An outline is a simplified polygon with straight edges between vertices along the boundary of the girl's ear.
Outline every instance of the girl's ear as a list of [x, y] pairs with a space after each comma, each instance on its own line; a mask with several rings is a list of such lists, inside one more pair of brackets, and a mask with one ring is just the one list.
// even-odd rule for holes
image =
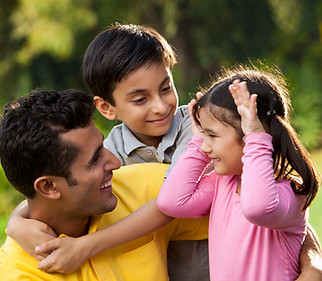
[[113, 106], [109, 103], [100, 97], [96, 96], [95, 95], [94, 100], [95, 104], [98, 111], [106, 118], [110, 120], [113, 120], [117, 119], [117, 115]]
[[36, 192], [49, 199], [58, 199], [61, 197], [61, 193], [59, 189], [57, 187], [57, 177], [47, 176], [44, 176], [37, 178], [34, 183], [34, 188], [36, 191]]

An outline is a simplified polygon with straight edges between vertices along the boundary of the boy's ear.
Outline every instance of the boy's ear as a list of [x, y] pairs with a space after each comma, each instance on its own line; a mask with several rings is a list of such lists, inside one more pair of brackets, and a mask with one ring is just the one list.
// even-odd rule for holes
[[96, 107], [101, 114], [106, 118], [110, 120], [114, 120], [117, 119], [117, 115], [114, 110], [114, 107], [109, 103], [102, 98], [95, 95], [94, 100]]
[[44, 176], [37, 178], [34, 183], [34, 189], [40, 194], [44, 197], [48, 198], [49, 199], [58, 199], [61, 197], [61, 193], [59, 189], [58, 187], [57, 189], [57, 177], [49, 176]]

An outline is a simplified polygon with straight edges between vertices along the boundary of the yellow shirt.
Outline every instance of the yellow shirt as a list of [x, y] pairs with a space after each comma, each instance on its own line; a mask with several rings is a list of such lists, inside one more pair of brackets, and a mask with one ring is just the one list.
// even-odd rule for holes
[[[131, 242], [122, 245], [101, 253], [90, 259], [76, 271], [70, 274], [49, 274], [37, 269], [37, 260], [32, 257], [22, 250], [18, 244], [9, 237], [1, 249], [0, 258], [0, 272], [1, 280], [50, 280], [54, 281], [59, 280], [67, 280], [134, 281], [140, 281], [145, 280], [154, 281], [159, 281], [168, 280], [166, 256], [166, 251], [169, 240], [198, 240], [207, 238], [208, 228], [208, 217], [200, 219], [177, 219], [166, 226], [156, 231]], [[157, 163], [146, 163], [124, 166], [114, 172], [113, 181], [113, 192], [118, 198], [118, 203], [115, 210], [102, 216], [93, 217], [91, 219], [90, 233], [103, 228], [113, 223], [126, 216], [147, 202], [156, 197], [162, 184], [164, 175], [168, 165]]]

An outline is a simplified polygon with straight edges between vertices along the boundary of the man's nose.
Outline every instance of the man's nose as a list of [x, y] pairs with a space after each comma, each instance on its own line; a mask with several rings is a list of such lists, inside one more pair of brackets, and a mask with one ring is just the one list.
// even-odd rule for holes
[[104, 152], [105, 161], [104, 168], [105, 171], [112, 171], [120, 168], [121, 167], [121, 163], [119, 159], [111, 152], [108, 150], [104, 148], [105, 151]]

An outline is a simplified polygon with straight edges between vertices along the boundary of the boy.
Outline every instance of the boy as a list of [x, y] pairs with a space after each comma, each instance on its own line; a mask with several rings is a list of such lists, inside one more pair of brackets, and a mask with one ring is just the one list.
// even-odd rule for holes
[[[144, 162], [151, 162], [170, 163], [166, 177], [179, 156], [186, 148], [192, 136], [191, 127], [187, 106], [177, 108], [178, 98], [171, 72], [176, 62], [175, 53], [165, 39], [155, 30], [149, 27], [133, 25], [121, 25], [117, 24], [99, 34], [90, 44], [84, 56], [83, 65], [83, 76], [85, 83], [94, 96], [94, 100], [97, 108], [103, 116], [110, 120], [122, 120], [122, 124], [115, 127], [104, 142], [104, 146], [120, 159], [122, 165]], [[170, 280], [209, 280], [207, 239], [200, 241], [170, 241], [168, 252], [168, 267]]]

